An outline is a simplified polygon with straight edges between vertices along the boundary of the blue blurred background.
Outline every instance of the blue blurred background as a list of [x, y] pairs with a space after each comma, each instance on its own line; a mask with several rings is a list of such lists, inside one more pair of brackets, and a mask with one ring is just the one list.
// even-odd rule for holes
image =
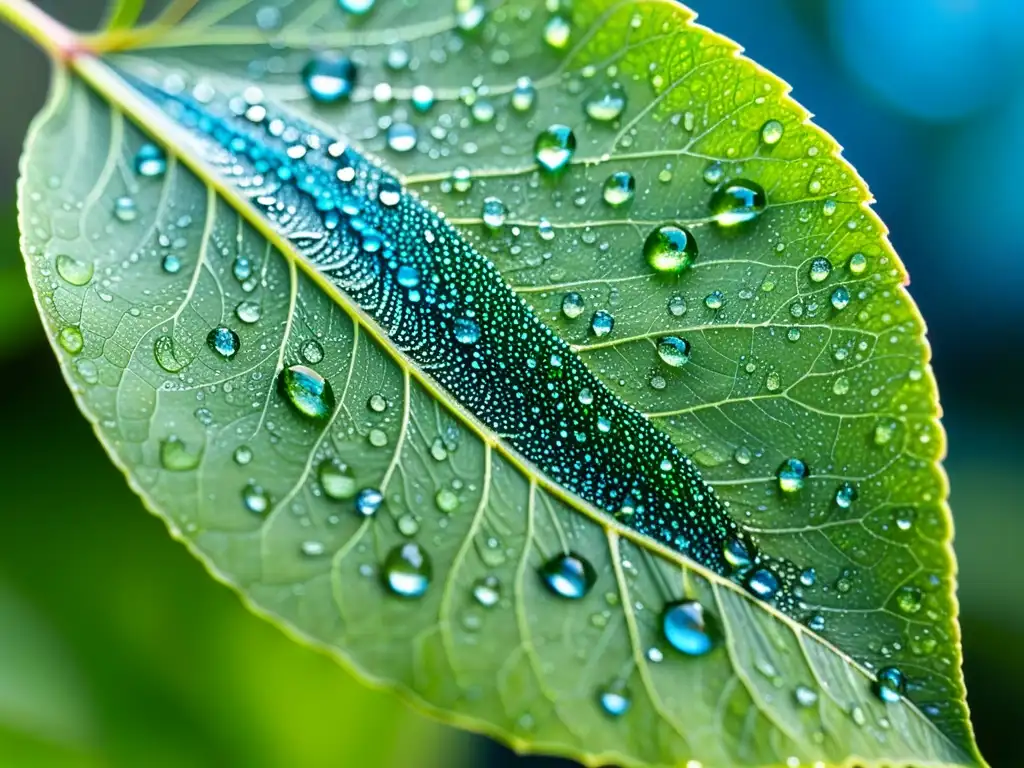
[[[3, 520], [0, 549], [0, 764], [16, 766], [473, 766], [556, 766], [560, 760], [517, 758], [498, 745], [427, 723], [387, 695], [364, 690], [330, 661], [298, 646], [244, 610], [231, 593], [215, 584], [132, 496], [78, 415], [43, 337], [24, 280], [14, 223], [16, 165], [27, 123], [44, 99], [48, 73], [42, 56], [8, 30], [0, 29], [0, 242], [0, 391], [4, 428], [0, 448]], [[1024, 569], [1018, 561], [1024, 542], [1024, 416], [1021, 355], [1024, 331], [1024, 1], [1006, 0], [692, 0], [701, 22], [742, 42], [750, 56], [791, 83], [795, 95], [844, 146], [846, 156], [869, 182], [896, 248], [912, 272], [912, 292], [928, 322], [950, 439], [948, 464], [957, 531], [966, 676], [980, 745], [992, 765], [1021, 765], [1017, 738], [1024, 728]], [[51, 0], [38, 3], [72, 25], [94, 26], [103, 0]]]

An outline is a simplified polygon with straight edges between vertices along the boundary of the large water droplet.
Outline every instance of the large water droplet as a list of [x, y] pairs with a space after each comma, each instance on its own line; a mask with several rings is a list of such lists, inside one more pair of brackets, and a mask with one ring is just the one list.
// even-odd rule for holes
[[634, 199], [636, 186], [635, 178], [630, 172], [620, 171], [610, 175], [603, 184], [603, 199], [605, 203], [614, 208], [620, 207], [629, 203]]
[[665, 639], [677, 650], [689, 656], [699, 656], [709, 653], [717, 643], [719, 638], [717, 624], [711, 615], [706, 615], [702, 605], [694, 600], [685, 600], [666, 606], [662, 616], [662, 629]]
[[849, 305], [850, 299], [850, 294], [848, 289], [843, 286], [839, 286], [833, 292], [830, 299], [832, 305], [838, 312], [844, 309]]
[[543, 131], [536, 138], [534, 146], [534, 156], [543, 171], [550, 173], [556, 173], [563, 170], [569, 163], [576, 148], [576, 136], [568, 126], [560, 124], [553, 124]]
[[687, 340], [676, 336], [666, 336], [658, 339], [657, 344], [657, 353], [659, 357], [663, 362], [672, 367], [681, 367], [690, 361], [691, 346]]
[[298, 412], [312, 419], [326, 419], [335, 408], [335, 397], [330, 383], [316, 371], [303, 365], [294, 365], [282, 370], [279, 379], [281, 392]]
[[246, 509], [254, 514], [262, 514], [266, 513], [270, 506], [270, 498], [266, 491], [258, 484], [251, 482], [242, 489], [242, 497], [243, 503]]
[[56, 267], [58, 275], [69, 284], [77, 286], [82, 286], [87, 284], [92, 279], [94, 272], [94, 263], [90, 261], [84, 262], [65, 254], [58, 254], [55, 260]]
[[580, 555], [571, 552], [559, 555], [546, 562], [540, 569], [541, 578], [549, 589], [555, 594], [568, 599], [579, 599], [585, 596], [595, 584], [597, 575], [591, 563]]
[[146, 177], [160, 177], [166, 172], [167, 160], [165, 152], [159, 147], [151, 143], [147, 143], [142, 145], [136, 154], [133, 165], [137, 174]]
[[160, 443], [160, 461], [162, 466], [169, 471], [185, 471], [195, 469], [198, 465], [202, 455], [202, 449], [192, 450], [178, 436], [172, 435]]
[[562, 313], [569, 319], [575, 319], [582, 315], [585, 309], [585, 302], [583, 298], [579, 293], [574, 292], [570, 292], [564, 295], [561, 306]]
[[849, 509], [853, 502], [857, 497], [857, 491], [855, 486], [849, 483], [844, 483], [836, 490], [835, 501], [838, 506], [843, 509]]
[[896, 667], [886, 667], [878, 671], [875, 687], [876, 694], [883, 702], [894, 703], [898, 702], [905, 693], [906, 685], [906, 679], [903, 673]]
[[302, 80], [310, 97], [321, 103], [335, 103], [351, 94], [357, 78], [357, 69], [352, 60], [342, 54], [324, 52], [318, 54], [308, 61], [301, 73]]
[[474, 344], [479, 340], [481, 333], [479, 325], [474, 320], [467, 318], [457, 318], [454, 322], [454, 334], [456, 339], [459, 343], [469, 345]]
[[544, 28], [543, 36], [546, 43], [553, 48], [557, 50], [562, 50], [567, 47], [571, 36], [571, 26], [568, 20], [564, 17], [560, 15], [554, 15], [549, 18]]
[[613, 315], [605, 310], [598, 310], [593, 315], [591, 321], [591, 329], [594, 335], [598, 337], [602, 337], [610, 334], [614, 326], [614, 319]]
[[179, 373], [188, 363], [182, 360], [177, 353], [177, 347], [172, 337], [168, 335], [163, 335], [158, 337], [154, 341], [154, 357], [161, 368], [170, 373]]
[[417, 542], [406, 542], [393, 548], [384, 559], [382, 573], [385, 584], [390, 591], [403, 598], [418, 598], [424, 595], [432, 577], [432, 565], [429, 556]]
[[601, 122], [611, 122], [620, 117], [626, 106], [626, 95], [621, 85], [617, 83], [610, 83], [597, 91], [584, 103], [586, 113], [591, 119]]
[[777, 471], [777, 476], [779, 487], [784, 493], [794, 493], [800, 491], [805, 486], [805, 481], [809, 474], [809, 470], [806, 464], [801, 460], [794, 457], [785, 460]]
[[401, 122], [391, 123], [387, 131], [387, 146], [394, 151], [402, 153], [408, 152], [415, 148], [418, 140], [418, 135], [415, 127], [408, 123]]
[[308, 339], [302, 345], [300, 349], [300, 353], [304, 361], [310, 364], [316, 364], [322, 361], [325, 354], [323, 346], [315, 339]]
[[809, 276], [812, 282], [822, 282], [828, 278], [832, 270], [832, 264], [826, 257], [819, 257], [812, 260], [809, 271]]
[[763, 188], [755, 182], [744, 179], [726, 181], [714, 191], [710, 200], [710, 209], [715, 221], [719, 226], [728, 227], [750, 222], [766, 209], [767, 201]]
[[354, 476], [350, 468], [340, 460], [334, 459], [324, 459], [318, 467], [318, 478], [325, 495], [329, 498], [336, 500], [348, 500], [356, 495], [356, 484]]
[[698, 254], [697, 244], [692, 234], [681, 226], [674, 224], [665, 224], [652, 231], [645, 240], [643, 251], [647, 263], [654, 269], [660, 272], [681, 272], [692, 264]]
[[770, 146], [776, 144], [782, 139], [784, 132], [784, 126], [779, 120], [771, 119], [764, 123], [761, 129], [761, 139], [763, 143]]
[[779, 582], [777, 577], [769, 568], [758, 568], [749, 575], [746, 582], [747, 589], [754, 595], [763, 600], [770, 600], [775, 596], [779, 589]]
[[860, 274], [864, 272], [867, 266], [867, 257], [862, 253], [858, 252], [850, 256], [848, 263], [848, 268], [852, 274]]
[[383, 495], [380, 490], [373, 488], [366, 488], [361, 490], [356, 498], [355, 505], [356, 512], [364, 517], [370, 517], [376, 514], [383, 502]]
[[374, 6], [376, 0], [338, 0], [338, 5], [342, 10], [355, 15], [362, 15], [368, 13]]
[[211, 330], [207, 337], [207, 343], [211, 349], [221, 357], [227, 359], [231, 359], [236, 355], [240, 348], [240, 340], [238, 334], [232, 330], [224, 326], [219, 326]]
[[723, 555], [725, 560], [734, 571], [741, 572], [750, 567], [752, 561], [749, 548], [745, 542], [737, 536], [731, 535], [726, 540], [723, 547]]
[[84, 340], [81, 332], [77, 326], [66, 326], [59, 331], [58, 336], [58, 342], [63, 349], [70, 354], [76, 354], [80, 353], [84, 345]]

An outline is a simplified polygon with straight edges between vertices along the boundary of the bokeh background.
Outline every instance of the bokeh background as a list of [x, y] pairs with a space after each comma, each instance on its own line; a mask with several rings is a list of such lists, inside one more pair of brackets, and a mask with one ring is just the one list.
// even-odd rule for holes
[[[390, 696], [362, 688], [339, 667], [246, 612], [234, 595], [214, 582], [138, 503], [80, 418], [44, 338], [24, 279], [14, 217], [17, 162], [27, 124], [44, 99], [49, 71], [43, 56], [9, 30], [0, 28], [0, 525], [0, 765], [13, 767], [144, 766], [151, 768], [243, 766], [410, 766], [552, 768], [563, 761], [516, 757], [498, 745], [430, 723]], [[950, 440], [948, 463], [957, 533], [965, 670], [980, 747], [993, 766], [1021, 765], [1019, 741], [1024, 727], [1024, 448], [1024, 233], [1024, 1], [1006, 0], [691, 0], [703, 22], [743, 43], [750, 56], [792, 83], [794, 94], [845, 147], [847, 157], [870, 183], [894, 243], [913, 276], [912, 291], [928, 321]], [[104, 0], [41, 0], [38, 4], [74, 27], [92, 28], [100, 17]]]

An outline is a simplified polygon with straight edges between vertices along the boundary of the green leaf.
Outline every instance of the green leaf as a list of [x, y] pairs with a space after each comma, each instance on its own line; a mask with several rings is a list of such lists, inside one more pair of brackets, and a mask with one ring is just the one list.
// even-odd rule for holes
[[132, 27], [137, 23], [145, 8], [145, 0], [111, 0], [104, 26], [109, 30], [127, 29]]
[[[79, 55], [57, 73], [52, 98], [31, 132], [20, 193], [25, 254], [46, 325], [78, 402], [132, 486], [189, 548], [258, 612], [448, 721], [503, 738], [518, 748], [631, 765], [885, 764], [980, 765], [964, 703], [937, 397], [921, 321], [863, 183], [777, 79], [738, 55], [736, 45], [692, 23], [692, 14], [672, 2], [468, 3], [439, 14], [437, 3], [378, 0], [367, 14], [345, 13], [346, 3], [296, 2], [269, 17], [260, 2], [200, 1], [182, 22], [89, 39], [102, 56]], [[302, 84], [311, 56], [343, 76], [347, 65], [322, 50], [341, 50], [355, 62], [356, 87], [343, 99], [344, 77]], [[707, 633], [665, 634], [683, 599], [703, 606]], [[287, 158], [263, 106], [285, 126], [322, 138]], [[257, 167], [259, 152], [298, 171], [303, 192]], [[665, 224], [700, 253], [666, 253], [651, 235]], [[356, 490], [381, 490], [377, 514], [357, 515]], [[571, 551], [577, 573], [555, 582], [551, 565]], [[313, 204], [312, 192], [341, 218], [336, 235]], [[140, 166], [153, 141], [167, 157], [166, 168]], [[361, 216], [383, 230], [383, 244], [349, 225]], [[218, 118], [201, 131], [186, 127], [233, 107], [249, 116]], [[366, 158], [378, 157], [402, 184], [395, 189]], [[322, 148], [335, 138], [354, 145], [340, 158]], [[357, 217], [328, 196], [345, 194], [363, 210]], [[362, 283], [330, 260], [349, 256]], [[457, 312], [432, 298], [451, 288]], [[395, 245], [394, 265], [371, 255]], [[333, 181], [337, 163], [357, 171]]]

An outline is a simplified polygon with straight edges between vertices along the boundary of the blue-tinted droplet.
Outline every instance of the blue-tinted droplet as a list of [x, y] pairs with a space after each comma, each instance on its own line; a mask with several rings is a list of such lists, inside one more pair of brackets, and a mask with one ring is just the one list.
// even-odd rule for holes
[[883, 702], [894, 703], [898, 702], [905, 693], [906, 685], [906, 679], [903, 673], [896, 667], [886, 667], [878, 671], [875, 687], [876, 694]]
[[149, 142], [141, 146], [134, 159], [134, 167], [137, 174], [146, 177], [159, 177], [165, 173], [167, 166], [167, 160], [165, 152], [159, 147]]
[[385, 584], [391, 592], [401, 597], [411, 599], [422, 597], [426, 592], [432, 577], [432, 566], [430, 558], [418, 543], [409, 541], [396, 546], [389, 552], [384, 561], [382, 572]]
[[561, 171], [567, 166], [573, 155], [576, 147], [576, 138], [573, 132], [568, 126], [556, 123], [540, 133], [535, 140], [534, 151], [535, 158], [543, 172], [554, 173]]
[[135, 202], [131, 197], [125, 196], [121, 196], [116, 199], [114, 205], [114, 214], [119, 220], [126, 223], [133, 221], [137, 218], [138, 212]]
[[293, 407], [300, 413], [310, 418], [319, 420], [327, 418], [335, 407], [335, 397], [330, 383], [316, 371], [303, 365], [293, 365], [283, 370], [278, 380], [282, 393]]
[[599, 692], [599, 702], [602, 710], [610, 716], [616, 718], [626, 714], [632, 704], [626, 692], [617, 688], [613, 688]]
[[219, 326], [210, 331], [207, 338], [207, 342], [210, 348], [220, 356], [226, 359], [231, 359], [236, 355], [240, 347], [240, 340], [238, 335], [232, 330], [224, 326]]
[[327, 52], [315, 55], [303, 68], [301, 75], [304, 84], [311, 98], [322, 103], [334, 103], [350, 95], [356, 82], [357, 68], [349, 58], [340, 54]]
[[770, 600], [775, 596], [779, 589], [778, 577], [768, 568], [758, 568], [749, 575], [746, 582], [747, 589], [754, 595], [763, 600]]
[[838, 506], [843, 509], [848, 509], [856, 499], [858, 494], [855, 486], [849, 483], [844, 483], [836, 490], [835, 501]]
[[850, 299], [850, 294], [848, 289], [843, 286], [838, 286], [831, 295], [831, 304], [838, 312], [844, 309], [849, 305]]
[[605, 203], [611, 207], [616, 208], [626, 205], [634, 199], [636, 187], [635, 177], [627, 171], [620, 171], [612, 174], [607, 178], [603, 185], [602, 196]]
[[717, 643], [719, 636], [717, 624], [711, 616], [706, 614], [701, 604], [694, 600], [685, 600], [667, 606], [662, 616], [662, 629], [665, 639], [677, 650], [689, 656], [701, 656], [711, 651]]
[[459, 318], [454, 321], [454, 333], [456, 340], [460, 343], [468, 345], [474, 344], [479, 340], [481, 333], [479, 325], [474, 320], [466, 318]]
[[418, 134], [416, 129], [412, 124], [401, 122], [395, 122], [390, 125], [387, 131], [387, 144], [390, 149], [397, 152], [404, 153], [408, 152], [415, 148], [418, 140]]
[[365, 517], [371, 517], [378, 511], [383, 501], [383, 496], [380, 490], [373, 488], [365, 488], [358, 493], [355, 502], [355, 509], [357, 513]]
[[399, 284], [406, 288], [416, 288], [420, 283], [420, 273], [416, 268], [408, 265], [401, 265], [397, 272], [397, 279]]
[[547, 587], [555, 594], [568, 599], [580, 599], [588, 593], [596, 581], [597, 575], [589, 561], [577, 554], [571, 552], [556, 556], [544, 564], [540, 570], [541, 577]]
[[743, 179], [726, 181], [713, 192], [710, 202], [710, 207], [713, 218], [719, 226], [728, 227], [753, 221], [765, 208], [767, 203], [764, 189], [755, 182]]
[[605, 336], [611, 333], [614, 327], [614, 318], [612, 314], [604, 310], [598, 310], [593, 315], [591, 321], [591, 330], [595, 336], [600, 337]]
[[723, 554], [726, 561], [734, 571], [742, 572], [751, 566], [751, 556], [750, 551], [747, 545], [742, 539], [734, 535], [728, 537], [725, 542], [723, 549]]
[[809, 474], [809, 470], [806, 464], [801, 460], [797, 458], [789, 458], [784, 461], [777, 471], [778, 482], [780, 490], [786, 493], [794, 493], [803, 489], [806, 479]]
[[338, 5], [342, 10], [355, 15], [363, 15], [369, 12], [375, 4], [375, 0], [338, 0]]
[[676, 336], [666, 336], [658, 338], [656, 347], [659, 358], [666, 364], [672, 367], [681, 367], [690, 361], [691, 346], [687, 340]]

